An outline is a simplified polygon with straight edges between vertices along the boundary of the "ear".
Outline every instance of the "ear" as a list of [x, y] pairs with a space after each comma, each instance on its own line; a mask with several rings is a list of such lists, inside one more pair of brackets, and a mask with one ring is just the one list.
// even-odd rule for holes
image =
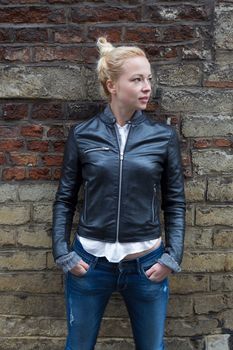
[[111, 94], [115, 94], [116, 92], [116, 85], [112, 80], [108, 79], [106, 82], [106, 86], [108, 90], [110, 93]]

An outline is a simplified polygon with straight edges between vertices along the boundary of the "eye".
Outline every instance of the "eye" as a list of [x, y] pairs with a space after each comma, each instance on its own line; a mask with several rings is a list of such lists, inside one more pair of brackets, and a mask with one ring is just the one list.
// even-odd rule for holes
[[136, 82], [140, 82], [141, 80], [141, 78], [137, 77], [138, 78], [134, 78], [133, 81]]

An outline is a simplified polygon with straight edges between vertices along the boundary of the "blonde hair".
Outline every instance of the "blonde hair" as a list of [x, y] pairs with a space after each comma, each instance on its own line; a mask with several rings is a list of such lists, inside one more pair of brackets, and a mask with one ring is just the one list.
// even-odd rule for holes
[[146, 57], [145, 52], [139, 48], [134, 46], [125, 46], [115, 47], [104, 37], [100, 37], [97, 41], [97, 46], [99, 51], [100, 57], [97, 64], [97, 70], [98, 78], [102, 88], [102, 94], [109, 99], [111, 96], [106, 84], [107, 80], [116, 81], [119, 77], [122, 72], [122, 67], [126, 59], [137, 56], [141, 56]]

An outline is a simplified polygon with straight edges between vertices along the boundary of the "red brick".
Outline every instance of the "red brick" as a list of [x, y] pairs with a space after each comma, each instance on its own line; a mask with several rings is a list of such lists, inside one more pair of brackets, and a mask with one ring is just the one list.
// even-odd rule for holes
[[180, 118], [177, 116], [172, 116], [170, 117], [171, 123], [171, 125], [179, 125]]
[[193, 173], [191, 168], [184, 168], [183, 173], [184, 177], [187, 178], [192, 178], [193, 177]]
[[27, 149], [31, 151], [46, 152], [48, 151], [49, 146], [49, 142], [47, 141], [37, 141], [33, 140], [31, 141], [27, 141]]
[[161, 30], [158, 28], [151, 26], [142, 26], [135, 27], [137, 26], [129, 28], [127, 26], [126, 31], [124, 38], [124, 41], [129, 42], [136, 42], [143, 43], [147, 42], [147, 43], [151, 42], [155, 43], [161, 41]]
[[166, 59], [174, 59], [178, 57], [179, 55], [179, 49], [176, 47], [172, 47], [158, 46], [155, 45], [151, 46], [146, 46], [144, 49], [148, 57], [151, 62], [154, 61]]
[[96, 7], [85, 5], [87, 6], [82, 6], [71, 8], [71, 21], [75, 23], [92, 22], [107, 22], [112, 21], [116, 22], [120, 21], [133, 22], [140, 20], [140, 14], [141, 10], [140, 6], [128, 8], [123, 6], [119, 7], [113, 6], [108, 6], [105, 4], [104, 6], [100, 6]]
[[193, 147], [196, 148], [207, 148], [211, 147], [211, 142], [212, 144], [211, 140], [205, 139], [197, 139], [199, 140], [194, 140], [194, 142]]
[[191, 159], [190, 155], [184, 152], [182, 152], [182, 165], [185, 167], [189, 165], [191, 165]]
[[179, 14], [179, 19], [183, 20], [198, 21], [208, 21], [211, 11], [211, 6], [193, 6], [187, 5], [189, 6], [179, 6], [180, 13]]
[[146, 111], [149, 112], [155, 112], [159, 107], [158, 103], [153, 101], [154, 102], [150, 101], [147, 106]]
[[175, 12], [174, 10], [174, 6], [163, 5], [153, 5], [151, 6], [147, 6], [145, 10], [145, 18], [157, 23], [169, 23], [178, 21], [182, 20], [199, 21], [206, 21], [209, 19], [210, 11], [210, 6], [209, 8], [202, 6], [180, 5], [175, 7]]
[[28, 27], [28, 28], [21, 29], [17, 29], [14, 31], [15, 35], [15, 41], [18, 42], [47, 42], [48, 40], [48, 33], [47, 29], [39, 28], [32, 28]]
[[46, 119], [61, 119], [64, 117], [61, 103], [43, 103], [37, 102], [39, 103], [34, 103], [32, 107], [32, 115], [31, 115], [33, 119], [45, 120]]
[[74, 101], [76, 102], [71, 102], [67, 103], [67, 117], [70, 121], [71, 119], [76, 120], [84, 120], [88, 119], [103, 110], [104, 106], [104, 104], [102, 103], [98, 103], [86, 102]]
[[26, 126], [22, 126], [21, 129], [21, 134], [22, 136], [35, 137], [42, 137], [43, 135], [43, 127], [40, 125], [30, 125]]
[[[38, 1], [39, 0], [4, 0], [0, 1], [0, 3], [2, 3], [6, 5], [8, 4], [12, 5], [15, 4], [19, 5], [17, 4], [31, 4], [38, 3]], [[42, 3], [46, 3], [48, 1], [44, 0], [41, 0], [39, 1], [42, 5]]]
[[61, 43], [81, 43], [86, 41], [84, 33], [84, 28], [74, 28], [68, 27], [70, 28], [55, 29], [57, 30], [53, 32], [54, 38], [54, 42]]
[[81, 50], [79, 47], [73, 48], [75, 47], [64, 47], [66, 48], [60, 47], [48, 47], [44, 46], [42, 47], [38, 47], [34, 48], [34, 52], [35, 62], [48, 61], [57, 61], [55, 60], [62, 61], [66, 61], [64, 60], [71, 61], [82, 62], [83, 60], [81, 54]]
[[60, 3], [65, 4], [74, 3], [83, 2], [83, 0], [47, 0], [47, 2], [53, 4], [57, 3], [60, 4]]
[[63, 157], [62, 155], [48, 155], [44, 156], [41, 156], [42, 160], [46, 166], [60, 166], [62, 165]]
[[27, 104], [13, 103], [10, 103], [3, 105], [3, 118], [6, 120], [15, 120], [26, 119], [28, 116], [28, 106]]
[[1, 59], [3, 61], [20, 61], [26, 63], [30, 62], [30, 49], [28, 48], [14, 48], [10, 47], [12, 48], [5, 48], [1, 55], [2, 56]]
[[13, 151], [21, 149], [24, 147], [24, 142], [21, 140], [6, 140], [4, 141], [0, 141], [0, 150], [3, 151]]
[[51, 179], [51, 170], [47, 168], [29, 168], [28, 173], [28, 179], [33, 180], [38, 180], [43, 179], [47, 180]]
[[0, 13], [1, 23], [7, 23], [11, 24], [22, 23], [44, 23], [48, 24], [53, 23], [65, 23], [65, 13], [64, 9], [60, 8], [36, 7], [38, 6], [32, 7], [29, 6], [25, 7], [16, 7], [0, 9]]
[[53, 147], [55, 152], [59, 152], [63, 153], [65, 144], [65, 141], [57, 141], [53, 143]]
[[99, 52], [95, 49], [97, 48], [88, 47], [86, 47], [82, 49], [81, 54], [83, 58], [83, 61], [86, 63], [96, 63], [99, 56], [98, 53]]
[[220, 139], [214, 139], [213, 142], [214, 146], [221, 147], [231, 147], [233, 144], [233, 142], [231, 140], [222, 138], [218, 138]]
[[3, 138], [15, 137], [17, 136], [19, 132], [19, 128], [18, 127], [14, 127], [0, 126], [0, 137]]
[[49, 137], [64, 138], [65, 134], [64, 136], [64, 131], [62, 126], [53, 126], [52, 128], [51, 126], [47, 132], [47, 136]]
[[58, 169], [54, 169], [53, 175], [53, 179], [55, 180], [59, 180], [61, 175], [61, 168], [56, 168]]
[[121, 27], [115, 26], [117, 27], [96, 26], [90, 26], [88, 29], [88, 38], [89, 40], [97, 42], [95, 41], [99, 38], [97, 37], [103, 36], [107, 38], [107, 40], [113, 43], [118, 43], [121, 41], [122, 29], [122, 25]]
[[16, 167], [12, 168], [7, 168], [3, 169], [2, 175], [2, 179], [6, 181], [15, 180], [24, 180], [26, 177], [26, 172], [24, 168]]
[[170, 26], [169, 28], [165, 28], [163, 32], [163, 42], [174, 42], [190, 40], [196, 38], [195, 28], [191, 26], [186, 25], [180, 26], [176, 25], [178, 26]]
[[233, 81], [204, 81], [204, 84], [202, 84], [206, 87], [223, 88], [233, 88]]
[[5, 163], [5, 158], [4, 153], [1, 153], [0, 151], [0, 165], [6, 164]]
[[33, 166], [37, 165], [37, 156], [33, 154], [23, 153], [19, 153], [14, 152], [16, 153], [10, 153], [10, 159], [12, 164], [15, 165], [29, 165]]
[[0, 42], [11, 42], [12, 40], [12, 33], [11, 29], [0, 29]]

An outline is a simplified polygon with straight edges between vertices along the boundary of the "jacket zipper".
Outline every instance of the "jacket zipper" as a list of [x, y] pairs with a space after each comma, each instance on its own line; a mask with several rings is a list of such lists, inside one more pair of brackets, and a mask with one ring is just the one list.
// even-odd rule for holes
[[155, 205], [156, 191], [156, 185], [154, 185], [153, 187], [153, 191], [152, 206], [152, 222], [156, 221], [155, 220]]
[[119, 131], [118, 131], [116, 123], [115, 126], [114, 124], [119, 150], [120, 159], [119, 178], [119, 185], [118, 198], [117, 217], [116, 237], [116, 242], [118, 242], [119, 234], [120, 213], [121, 199], [122, 180], [122, 172], [123, 166], [124, 154], [126, 146], [131, 128], [131, 124], [130, 122], [129, 129], [124, 147], [124, 148], [121, 153], [121, 151], [120, 142], [118, 136]]
[[94, 151], [108, 151], [111, 149], [108, 147], [98, 147], [96, 148], [88, 149], [83, 152], [86, 153]]

